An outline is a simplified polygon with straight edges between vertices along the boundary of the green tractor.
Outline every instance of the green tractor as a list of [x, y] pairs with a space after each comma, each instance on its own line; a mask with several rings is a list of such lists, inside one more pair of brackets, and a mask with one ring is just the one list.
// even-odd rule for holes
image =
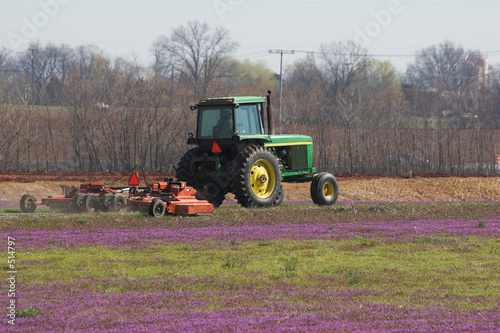
[[[185, 181], [216, 207], [221, 205], [227, 193], [233, 193], [238, 203], [244, 207], [268, 207], [281, 205], [284, 195], [282, 182], [311, 182], [310, 194], [314, 203], [320, 205], [333, 205], [337, 199], [339, 191], [337, 181], [331, 173], [316, 173], [316, 169], [312, 166], [313, 142], [311, 136], [301, 135], [275, 135], [273, 128], [273, 115], [269, 91], [267, 97], [249, 97], [209, 98], [191, 106], [191, 110], [198, 110], [198, 117], [196, 134], [189, 133], [188, 144], [197, 146], [184, 154], [177, 167], [177, 176], [179, 180]], [[267, 122], [267, 132], [264, 130]]]

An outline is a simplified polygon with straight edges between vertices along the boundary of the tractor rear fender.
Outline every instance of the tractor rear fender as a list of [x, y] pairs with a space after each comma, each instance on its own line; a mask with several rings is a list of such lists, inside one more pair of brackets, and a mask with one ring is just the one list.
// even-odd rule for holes
[[234, 158], [238, 153], [244, 149], [249, 146], [260, 146], [264, 147], [264, 145], [266, 141], [262, 140], [258, 140], [254, 139], [250, 140], [251, 139], [247, 139], [238, 142], [235, 147], [235, 151], [232, 152], [232, 158]]

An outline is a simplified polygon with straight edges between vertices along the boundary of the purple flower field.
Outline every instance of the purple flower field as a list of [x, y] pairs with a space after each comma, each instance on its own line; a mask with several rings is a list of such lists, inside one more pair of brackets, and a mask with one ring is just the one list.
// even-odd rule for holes
[[[120, 332], [387, 332], [500, 332], [500, 230], [499, 203], [488, 204], [346, 205], [332, 209], [309, 206], [292, 206], [269, 210], [245, 210], [239, 207], [225, 206], [212, 215], [188, 218], [174, 217], [151, 219], [135, 214], [113, 215], [51, 215], [12, 217], [0, 220], [2, 239], [16, 238], [17, 297], [16, 328], [8, 327], [6, 318], [0, 325], [0, 331], [40, 332], [65, 331]], [[8, 304], [7, 292], [0, 295], [1, 304]]]
[[[472, 310], [452, 311], [445, 307], [435, 306], [397, 306], [384, 304], [362, 303], [350, 301], [355, 295], [380, 294], [375, 290], [322, 291], [312, 290], [303, 290], [299, 296], [292, 290], [287, 290], [287, 286], [277, 286], [278, 290], [233, 290], [202, 294], [194, 292], [125, 293], [113, 295], [89, 292], [85, 290], [75, 290], [73, 285], [44, 286], [28, 291], [43, 296], [48, 301], [44, 306], [44, 312], [51, 315], [41, 317], [19, 318], [19, 329], [38, 327], [45, 331], [68, 331], [81, 330], [115, 332], [134, 331], [162, 332], [169, 331], [206, 332], [222, 331], [255, 332], [319, 331], [324, 332], [340, 331], [345, 332], [375, 331], [394, 332], [495, 332], [500, 321], [500, 312], [491, 310], [481, 311]], [[204, 310], [214, 299], [225, 299], [223, 306], [230, 309]], [[318, 306], [297, 305], [294, 299], [300, 297], [316, 301]], [[21, 298], [30, 296], [21, 294]]]
[[387, 240], [400, 240], [413, 236], [418, 237], [432, 235], [444, 237], [454, 237], [471, 236], [500, 238], [500, 219], [481, 219], [489, 228], [477, 228], [478, 220], [454, 220], [389, 221], [382, 223], [378, 222], [323, 224], [319, 223], [313, 224], [291, 224], [243, 226], [222, 226], [191, 228], [180, 228], [176, 230], [158, 227], [154, 228], [128, 229], [102, 229], [97, 232], [90, 229], [85, 230], [43, 231], [24, 231], [17, 235], [21, 248], [34, 251], [54, 246], [61, 247], [71, 246], [76, 247], [93, 245], [114, 248], [125, 246], [137, 249], [150, 247], [152, 243], [193, 243], [207, 241], [217, 244], [226, 243], [231, 241], [248, 242], [279, 239], [294, 240], [322, 239], [337, 240], [347, 240], [357, 236], [378, 237]]

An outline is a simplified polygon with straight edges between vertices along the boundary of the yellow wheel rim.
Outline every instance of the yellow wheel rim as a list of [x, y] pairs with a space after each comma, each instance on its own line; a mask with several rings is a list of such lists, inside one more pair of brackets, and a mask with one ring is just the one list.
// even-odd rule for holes
[[275, 187], [276, 181], [276, 176], [272, 165], [268, 160], [260, 159], [252, 166], [250, 176], [250, 183], [253, 191], [256, 196], [260, 198], [266, 198], [270, 196], [273, 192]]
[[332, 183], [330, 182], [326, 182], [323, 187], [323, 189], [324, 197], [330, 199], [328, 198], [332, 198], [334, 194], [334, 187]]

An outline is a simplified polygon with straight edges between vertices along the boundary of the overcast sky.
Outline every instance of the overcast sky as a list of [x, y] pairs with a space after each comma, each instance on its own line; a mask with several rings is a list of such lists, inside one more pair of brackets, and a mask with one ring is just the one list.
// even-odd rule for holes
[[[417, 50], [448, 40], [461, 44], [465, 49], [477, 49], [488, 55], [489, 64], [500, 64], [500, 0], [440, 0], [436, 1], [400, 0], [371, 0], [270, 1], [248, 0], [183, 0], [177, 1], [157, 0], [0, 0], [0, 45], [12, 50], [25, 50], [27, 41], [37, 40], [44, 44], [50, 42], [58, 44], [65, 43], [73, 47], [83, 44], [95, 44], [111, 57], [121, 56], [132, 60], [136, 56], [140, 62], [148, 65], [151, 61], [150, 48], [159, 35], [170, 35], [171, 29], [192, 20], [208, 23], [210, 27], [223, 26], [229, 30], [233, 39], [240, 43], [236, 56], [240, 59], [265, 60], [273, 71], [279, 72], [279, 55], [267, 53], [269, 49], [279, 49], [303, 51], [317, 51], [323, 42], [354, 40], [367, 47], [370, 54], [389, 60], [400, 70], [404, 70]], [[306, 55], [301, 53], [284, 56], [285, 66]]]

